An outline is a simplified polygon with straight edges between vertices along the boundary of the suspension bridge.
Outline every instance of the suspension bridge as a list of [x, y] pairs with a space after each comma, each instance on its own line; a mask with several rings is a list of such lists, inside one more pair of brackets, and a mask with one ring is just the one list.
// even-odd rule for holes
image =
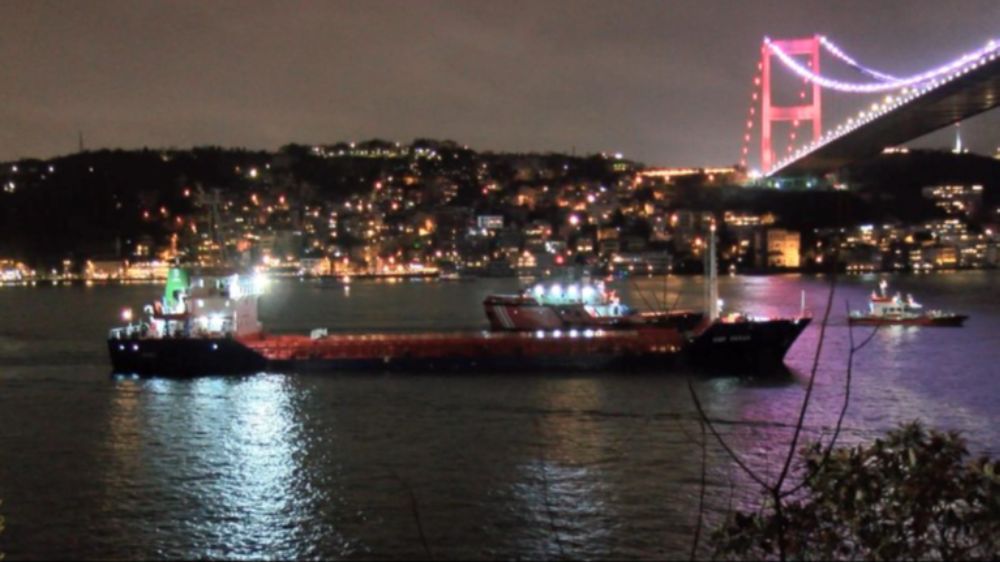
[[[820, 176], [837, 170], [854, 161], [877, 155], [885, 148], [906, 142], [991, 109], [1000, 104], [1000, 41], [992, 40], [939, 66], [906, 76], [898, 76], [861, 64], [826, 36], [818, 35], [799, 39], [764, 39], [754, 81], [744, 134], [740, 162], [748, 170], [755, 126], [760, 125], [760, 171], [767, 177], [791, 177]], [[822, 92], [836, 92], [858, 95], [878, 95], [879, 99], [842, 123], [824, 130], [822, 124]], [[776, 105], [774, 98], [774, 68], [783, 68], [802, 85], [794, 105]], [[821, 52], [861, 77], [854, 81], [836, 79], [820, 72]], [[775, 148], [774, 124], [789, 121], [791, 125], [785, 153], [779, 156]], [[811, 141], [803, 146], [795, 146], [800, 127], [805, 120], [811, 122]]]

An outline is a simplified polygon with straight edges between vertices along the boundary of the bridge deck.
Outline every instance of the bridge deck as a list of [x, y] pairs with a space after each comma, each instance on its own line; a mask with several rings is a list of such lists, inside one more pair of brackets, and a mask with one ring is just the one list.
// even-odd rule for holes
[[900, 144], [986, 111], [1000, 105], [1000, 58], [995, 58], [970, 71], [943, 84], [865, 124], [833, 140], [796, 160], [772, 171], [770, 175], [789, 177], [823, 174], [845, 166], [850, 162], [878, 155], [885, 147]]

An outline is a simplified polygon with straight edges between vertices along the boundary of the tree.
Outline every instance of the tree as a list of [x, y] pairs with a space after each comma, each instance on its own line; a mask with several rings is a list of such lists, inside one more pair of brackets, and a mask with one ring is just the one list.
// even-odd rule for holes
[[[702, 502], [692, 543], [692, 559], [698, 552], [704, 499], [706, 427], [734, 462], [758, 485], [765, 499], [757, 512], [734, 512], [715, 533], [715, 557], [797, 559], [997, 559], [1000, 533], [1000, 483], [997, 478], [997, 462], [983, 457], [966, 467], [962, 466], [968, 454], [964, 441], [955, 433], [927, 432], [916, 422], [889, 433], [886, 439], [854, 448], [836, 447], [849, 404], [855, 354], [873, 340], [878, 326], [857, 345], [850, 327], [844, 399], [834, 431], [827, 444], [814, 443], [799, 452], [798, 444], [811, 398], [833, 300], [836, 279], [833, 275], [809, 380], [788, 451], [776, 480], [771, 483], [750, 467], [726, 443], [704, 411], [692, 384], [688, 386], [702, 426]], [[792, 467], [797, 458], [801, 467], [799, 483], [791, 483]]]
[[805, 471], [811, 474], [800, 493], [783, 501], [781, 512], [770, 508], [757, 513], [734, 512], [715, 533], [716, 556], [732, 558], [772, 558], [783, 555], [778, 550], [779, 541], [784, 541], [784, 557], [795, 559], [938, 559], [959, 560], [996, 559], [1000, 551], [1000, 462], [984, 456], [969, 461], [965, 441], [957, 434], [924, 429], [917, 421], [898, 428], [870, 444], [835, 448], [829, 456], [819, 442], [808, 445], [799, 454]]

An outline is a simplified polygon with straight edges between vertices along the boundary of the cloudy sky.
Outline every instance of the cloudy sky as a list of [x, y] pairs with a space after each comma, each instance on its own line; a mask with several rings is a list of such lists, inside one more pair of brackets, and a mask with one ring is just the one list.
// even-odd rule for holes
[[[185, 147], [208, 144], [272, 149], [288, 142], [317, 143], [377, 137], [403, 141], [418, 137], [451, 138], [479, 149], [596, 152], [619, 152], [652, 165], [731, 164], [738, 159], [761, 38], [826, 34], [862, 62], [894, 74], [913, 72], [944, 62], [1000, 36], [1000, 4], [997, 0], [919, 1], [637, 1], [385, 1], [315, 2], [94, 0], [90, 2], [7, 0], [0, 4], [0, 101], [0, 159], [52, 156], [76, 151], [78, 130], [89, 147]], [[991, 153], [1000, 145], [1000, 109], [962, 124], [963, 140], [976, 151]], [[872, 101], [833, 93], [824, 98], [827, 124], [833, 124]], [[952, 142], [954, 130], [923, 138], [922, 144], [940, 145]], [[826, 58], [823, 70], [847, 78], [861, 78]]]

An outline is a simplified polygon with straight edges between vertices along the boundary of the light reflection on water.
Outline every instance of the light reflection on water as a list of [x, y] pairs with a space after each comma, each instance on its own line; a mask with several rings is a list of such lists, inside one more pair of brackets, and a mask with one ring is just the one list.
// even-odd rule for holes
[[[426, 557], [420, 530], [437, 558], [686, 557], [698, 502], [701, 435], [687, 390], [688, 374], [624, 376], [614, 374], [458, 376], [344, 375], [209, 377], [192, 380], [108, 379], [102, 339], [122, 300], [141, 300], [148, 288], [95, 288], [0, 293], [0, 306], [22, 319], [17, 328], [0, 327], [0, 463], [0, 496], [8, 523], [0, 548], [12, 558], [405, 558]], [[893, 280], [930, 307], [973, 312], [967, 329], [958, 330], [885, 329], [857, 359], [845, 440], [865, 439], [899, 422], [919, 417], [935, 425], [964, 430], [976, 451], [1000, 449], [994, 375], [1000, 341], [1000, 306], [993, 298], [995, 273]], [[268, 324], [283, 329], [482, 325], [482, 296], [517, 284], [502, 280], [463, 284], [355, 284], [349, 294], [306, 284], [280, 284], [264, 312]], [[812, 326], [789, 355], [790, 375], [779, 379], [693, 378], [695, 389], [720, 430], [748, 463], [773, 477], [799, 408], [818, 333]], [[847, 337], [843, 300], [861, 307], [872, 283], [846, 278], [840, 284], [806, 429], [807, 439], [829, 434], [840, 411]], [[822, 278], [784, 277], [724, 278], [721, 292], [730, 309], [773, 315], [797, 313], [802, 289], [814, 314], [822, 311], [826, 285]], [[707, 502], [710, 517], [757, 499], [745, 476], [709, 441]], [[696, 279], [670, 278], [663, 301], [682, 295], [682, 306], [695, 307], [702, 291]], [[662, 279], [621, 284], [620, 292], [662, 290]], [[65, 325], [50, 323], [58, 311], [73, 318]]]

